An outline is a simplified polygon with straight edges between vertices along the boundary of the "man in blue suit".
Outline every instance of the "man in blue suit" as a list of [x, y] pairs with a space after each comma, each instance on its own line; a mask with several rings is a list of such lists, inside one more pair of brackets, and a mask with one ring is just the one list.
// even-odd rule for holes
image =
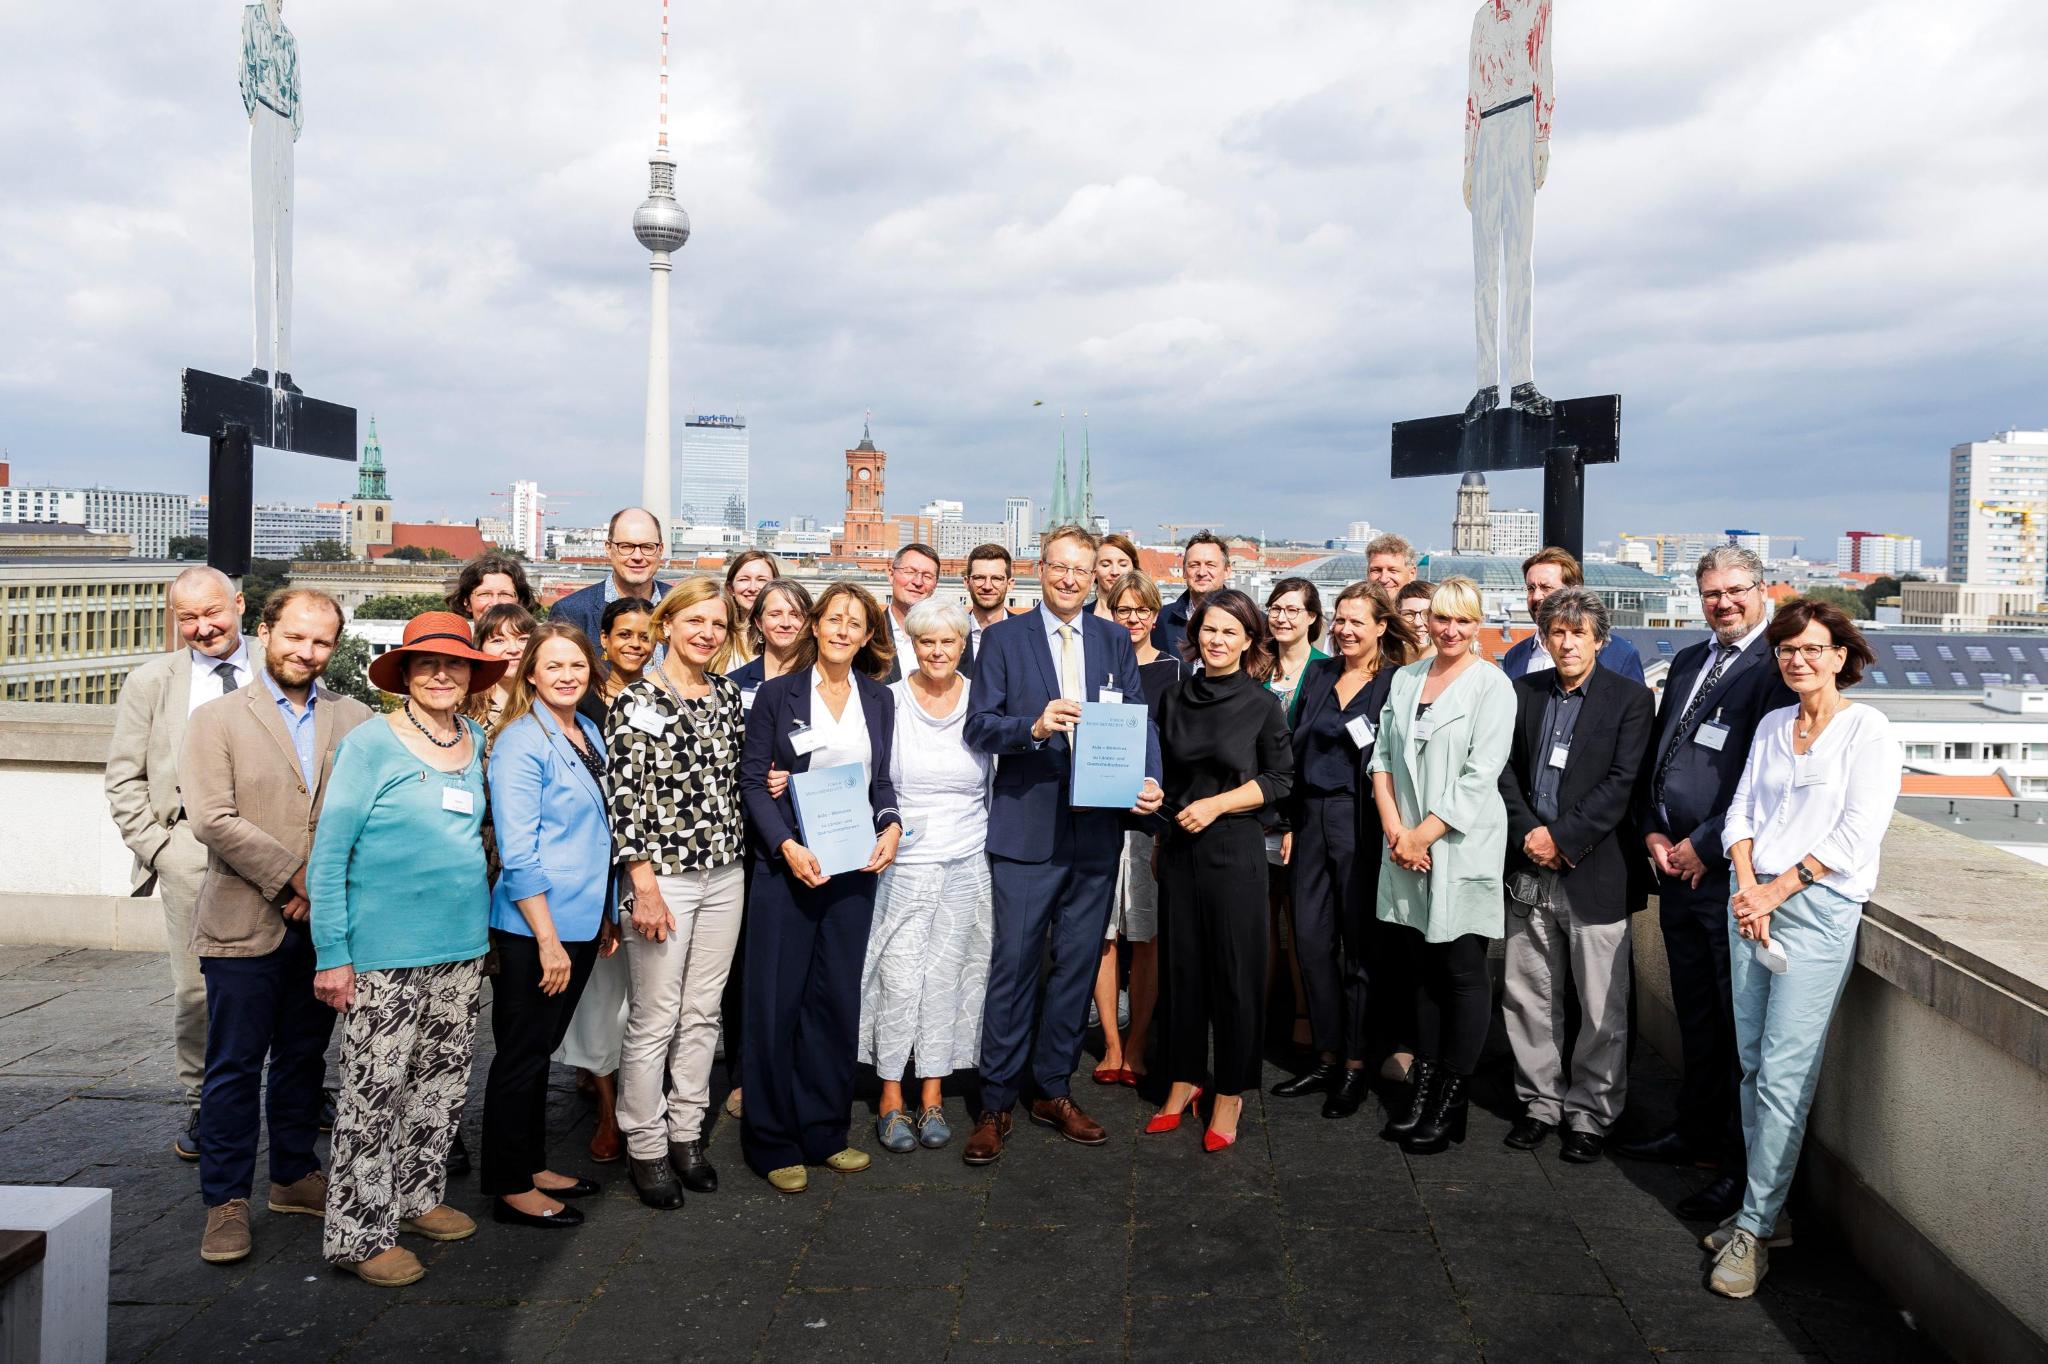
[[[1545, 547], [1524, 561], [1522, 568], [1530, 619], [1539, 620], [1542, 603], [1553, 593], [1565, 587], [1583, 587], [1584, 577], [1580, 564], [1569, 551], [1554, 546]], [[1543, 644], [1541, 630], [1513, 645], [1502, 657], [1500, 666], [1510, 679], [1518, 679], [1529, 673], [1549, 669], [1554, 666]], [[1597, 655], [1598, 665], [1640, 684], [1646, 680], [1638, 651], [1623, 638], [1612, 634]]]
[[[1071, 740], [1083, 701], [1118, 700], [1141, 707], [1146, 699], [1128, 632], [1083, 609], [1092, 580], [1096, 540], [1086, 529], [1069, 525], [1050, 531], [1040, 547], [1041, 608], [985, 627], [971, 689], [964, 737], [971, 748], [998, 756], [987, 835], [994, 895], [994, 932], [981, 1043], [982, 1110], [964, 1151], [965, 1163], [984, 1166], [1000, 1157], [1026, 1071], [1035, 1093], [1029, 1117], [1084, 1145], [1102, 1144], [1106, 1132], [1070, 1099], [1069, 1082], [1080, 1055], [1086, 1010], [1108, 921], [1123, 841], [1123, 811], [1073, 807], [1070, 800]], [[1134, 813], [1151, 814], [1163, 800], [1157, 739], [1148, 715], [1146, 779]], [[1053, 965], [1038, 1007], [1039, 970], [1049, 944]]]
[[1718, 1167], [1718, 1178], [1677, 1205], [1680, 1216], [1694, 1220], [1720, 1219], [1734, 1213], [1743, 1195], [1745, 1157], [1740, 1127], [1739, 1068], [1734, 1029], [1728, 939], [1730, 868], [1723, 849], [1722, 826], [1760, 719], [1797, 701], [1780, 676], [1765, 634], [1768, 613], [1763, 564], [1753, 552], [1731, 544], [1708, 550], [1695, 571], [1711, 639], [1681, 650], [1672, 661], [1637, 797], [1636, 821], [1655, 869], [1662, 928], [1684, 1063], [1676, 1128], [1614, 1147], [1622, 1157]]
[[607, 530], [606, 549], [611, 568], [605, 579], [565, 596], [550, 608], [549, 619], [575, 624], [595, 646], [600, 636], [600, 622], [605, 605], [623, 597], [642, 597], [657, 605], [670, 586], [655, 579], [665, 554], [662, 528], [656, 515], [642, 508], [626, 508], [614, 513]]

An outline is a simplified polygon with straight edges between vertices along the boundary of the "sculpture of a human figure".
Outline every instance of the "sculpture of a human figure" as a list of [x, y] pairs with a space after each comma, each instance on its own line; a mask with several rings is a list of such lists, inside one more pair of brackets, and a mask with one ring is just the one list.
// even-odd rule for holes
[[1546, 179], [1554, 102], [1551, 63], [1551, 0], [1484, 0], [1475, 14], [1470, 47], [1468, 96], [1464, 127], [1464, 198], [1472, 219], [1475, 266], [1475, 315], [1478, 345], [1478, 390], [1465, 411], [1468, 422], [1499, 406], [1499, 386], [1505, 377], [1513, 408], [1541, 418], [1551, 415], [1553, 405], [1535, 387], [1533, 371], [1533, 220], [1535, 195]]
[[281, 18], [283, 0], [262, 0], [245, 6], [240, 87], [250, 126], [253, 243], [254, 363], [248, 382], [270, 384], [293, 393], [300, 392], [290, 377], [290, 345], [294, 148], [303, 120], [296, 41]]

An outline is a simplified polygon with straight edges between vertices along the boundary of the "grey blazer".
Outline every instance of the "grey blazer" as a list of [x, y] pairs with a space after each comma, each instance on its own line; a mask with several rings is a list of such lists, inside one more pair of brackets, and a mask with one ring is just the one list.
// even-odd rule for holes
[[[114, 730], [108, 750], [104, 784], [110, 811], [124, 843], [136, 859], [132, 883], [139, 887], [152, 875], [156, 860], [183, 816], [177, 769], [188, 717], [192, 667], [190, 649], [182, 646], [143, 664], [127, 677], [118, 700]], [[254, 668], [262, 666], [256, 640], [243, 638]]]

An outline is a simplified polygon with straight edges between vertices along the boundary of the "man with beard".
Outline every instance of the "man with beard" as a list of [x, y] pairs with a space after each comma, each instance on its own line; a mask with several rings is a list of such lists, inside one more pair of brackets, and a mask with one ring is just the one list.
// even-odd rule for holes
[[335, 750], [347, 733], [374, 713], [366, 706], [318, 685], [342, 632], [342, 611], [331, 597], [310, 589], [286, 589], [266, 601], [258, 637], [265, 663], [257, 682], [199, 708], [189, 722], [179, 766], [193, 832], [208, 852], [207, 874], [194, 909], [193, 942], [206, 981], [209, 1025], [199, 1139], [201, 1189], [207, 1212], [200, 1257], [215, 1264], [239, 1261], [252, 1249], [248, 1207], [257, 1153], [265, 1062], [268, 1058], [269, 1210], [324, 1217], [327, 1183], [315, 1153], [326, 1049], [336, 1014], [316, 999], [305, 867]]
[[964, 661], [970, 670], [964, 674], [971, 677], [971, 663], [978, 655], [985, 629], [1009, 617], [1008, 599], [1014, 575], [1012, 554], [1003, 545], [985, 542], [969, 552], [964, 579], [970, 599], [970, 637]]
[[229, 577], [209, 566], [197, 566], [184, 570], [168, 587], [168, 605], [184, 648], [149, 660], [129, 675], [120, 693], [103, 783], [112, 817], [136, 863], [135, 884], [142, 895], [154, 883], [163, 904], [167, 957], [174, 994], [173, 1027], [176, 1074], [187, 1106], [185, 1127], [171, 1147], [184, 1161], [198, 1160], [198, 1111], [205, 1066], [207, 1016], [205, 983], [190, 945], [192, 908], [206, 870], [206, 852], [195, 839], [180, 794], [178, 759], [190, 714], [209, 701], [247, 686], [253, 680], [251, 652], [240, 628], [245, 601]]

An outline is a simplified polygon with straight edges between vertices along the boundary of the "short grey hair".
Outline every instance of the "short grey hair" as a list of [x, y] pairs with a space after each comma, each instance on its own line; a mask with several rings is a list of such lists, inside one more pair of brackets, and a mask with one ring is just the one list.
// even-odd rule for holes
[[167, 600], [174, 601], [195, 592], [211, 589], [218, 591], [231, 600], [238, 591], [232, 579], [220, 570], [208, 565], [198, 565], [183, 570], [170, 582], [167, 593]]
[[1610, 617], [1603, 601], [1594, 591], [1583, 587], [1565, 587], [1555, 591], [1545, 598], [1538, 609], [1537, 623], [1540, 634], [1547, 637], [1554, 623], [1560, 622], [1575, 627], [1591, 625], [1597, 644], [1605, 644], [1611, 637]]
[[1731, 543], [1711, 547], [1700, 558], [1695, 569], [1695, 583], [1710, 571], [1740, 570], [1749, 573], [1755, 582], [1761, 583], [1766, 575], [1765, 566], [1758, 555], [1746, 547]]
[[1418, 557], [1413, 545], [1402, 536], [1390, 532], [1382, 534], [1369, 541], [1365, 549], [1367, 559], [1381, 555], [1396, 555], [1410, 568], [1416, 567]]
[[956, 601], [932, 596], [914, 605], [905, 616], [904, 629], [913, 640], [944, 630], [950, 630], [964, 642], [968, 640], [972, 627], [972, 619], [965, 606]]

